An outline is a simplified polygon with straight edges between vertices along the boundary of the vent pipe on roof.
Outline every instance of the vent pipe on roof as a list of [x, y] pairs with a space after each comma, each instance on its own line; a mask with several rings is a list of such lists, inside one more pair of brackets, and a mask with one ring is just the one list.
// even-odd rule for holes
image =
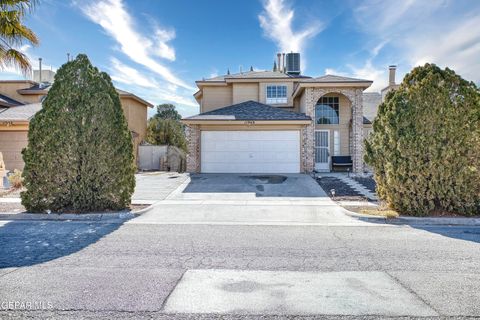
[[39, 60], [39, 83], [42, 83], [42, 58], [37, 59]]
[[279, 72], [282, 72], [281, 63], [281, 53], [277, 53], [278, 67], [277, 67]]
[[395, 85], [396, 83], [396, 79], [395, 81], [396, 75], [396, 65], [390, 65], [389, 68], [389, 85]]
[[389, 73], [388, 78], [388, 85], [390, 86], [394, 86], [395, 84], [395, 74], [397, 70], [397, 66], [393, 65], [389, 66], [388, 69]]

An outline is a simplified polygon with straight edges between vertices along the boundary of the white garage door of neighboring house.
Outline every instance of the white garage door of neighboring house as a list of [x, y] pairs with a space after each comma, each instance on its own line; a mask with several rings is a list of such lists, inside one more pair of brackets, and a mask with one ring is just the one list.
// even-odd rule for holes
[[300, 173], [300, 131], [201, 131], [201, 171], [205, 173]]
[[27, 147], [28, 141], [28, 135], [27, 131], [15, 132], [8, 132], [2, 131], [0, 134], [0, 152], [2, 152], [4, 161], [7, 169], [9, 170], [18, 169], [23, 170], [24, 164], [21, 152], [23, 148]]

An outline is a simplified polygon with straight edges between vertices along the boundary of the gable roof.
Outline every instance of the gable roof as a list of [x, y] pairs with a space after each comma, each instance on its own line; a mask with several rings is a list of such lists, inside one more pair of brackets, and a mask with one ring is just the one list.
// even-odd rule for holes
[[287, 111], [282, 109], [254, 101], [251, 100], [207, 112], [197, 115], [185, 118], [184, 120], [239, 120], [247, 121], [249, 120], [268, 121], [302, 120], [311, 121], [311, 117], [304, 114]]
[[154, 105], [147, 101], [143, 99], [132, 93], [119, 89], [115, 88], [120, 97], [126, 97], [131, 98], [147, 106], [152, 108]]
[[303, 82], [307, 82], [326, 83], [332, 83], [339, 82], [343, 83], [348, 82], [346, 83], [365, 82], [372, 82], [371, 80], [361, 79], [342, 76], [328, 74], [318, 77], [304, 80]]

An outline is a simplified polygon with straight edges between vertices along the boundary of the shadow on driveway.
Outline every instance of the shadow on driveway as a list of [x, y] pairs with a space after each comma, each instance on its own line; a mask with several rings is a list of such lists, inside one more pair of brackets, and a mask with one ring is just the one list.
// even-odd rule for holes
[[74, 222], [62, 221], [27, 222], [29, 221], [11, 221], [2, 225], [0, 221], [0, 268], [31, 266], [60, 258], [75, 253], [92, 244], [98, 241], [103, 237], [118, 229], [123, 223]]
[[[421, 221], [417, 222], [409, 222], [393, 219], [389, 220], [386, 220], [386, 223], [389, 224], [401, 226], [408, 226], [414, 229], [422, 230], [428, 232], [437, 234], [446, 237], [461, 240], [478, 243], [480, 243], [480, 226], [455, 224], [449, 225], [448, 224], [442, 225], [427, 224]], [[381, 218], [375, 219], [364, 217], [353, 217], [358, 220], [374, 224], [385, 225], [385, 220], [386, 219]], [[468, 218], [458, 218], [461, 219], [470, 219]]]
[[431, 233], [435, 233], [441, 235], [445, 237], [457, 239], [471, 242], [480, 243], [480, 226], [432, 226], [424, 225], [426, 226], [418, 225], [413, 225], [412, 223], [411, 227], [417, 229], [423, 230]]
[[268, 197], [297, 198], [306, 197], [304, 198], [326, 197], [326, 193], [321, 188], [309, 175], [303, 174], [190, 174], [190, 181], [181, 193], [185, 195], [205, 193], [203, 194], [219, 194], [220, 199], [222, 194], [228, 193], [233, 194], [252, 194], [256, 197]]

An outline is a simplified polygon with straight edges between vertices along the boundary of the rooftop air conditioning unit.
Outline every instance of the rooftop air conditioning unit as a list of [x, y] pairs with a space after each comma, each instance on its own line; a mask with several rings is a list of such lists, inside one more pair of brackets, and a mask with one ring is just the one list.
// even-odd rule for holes
[[298, 75], [301, 73], [300, 66], [300, 53], [295, 53], [291, 52], [293, 53], [287, 53], [286, 56], [286, 61], [285, 72], [288, 74], [294, 75]]

